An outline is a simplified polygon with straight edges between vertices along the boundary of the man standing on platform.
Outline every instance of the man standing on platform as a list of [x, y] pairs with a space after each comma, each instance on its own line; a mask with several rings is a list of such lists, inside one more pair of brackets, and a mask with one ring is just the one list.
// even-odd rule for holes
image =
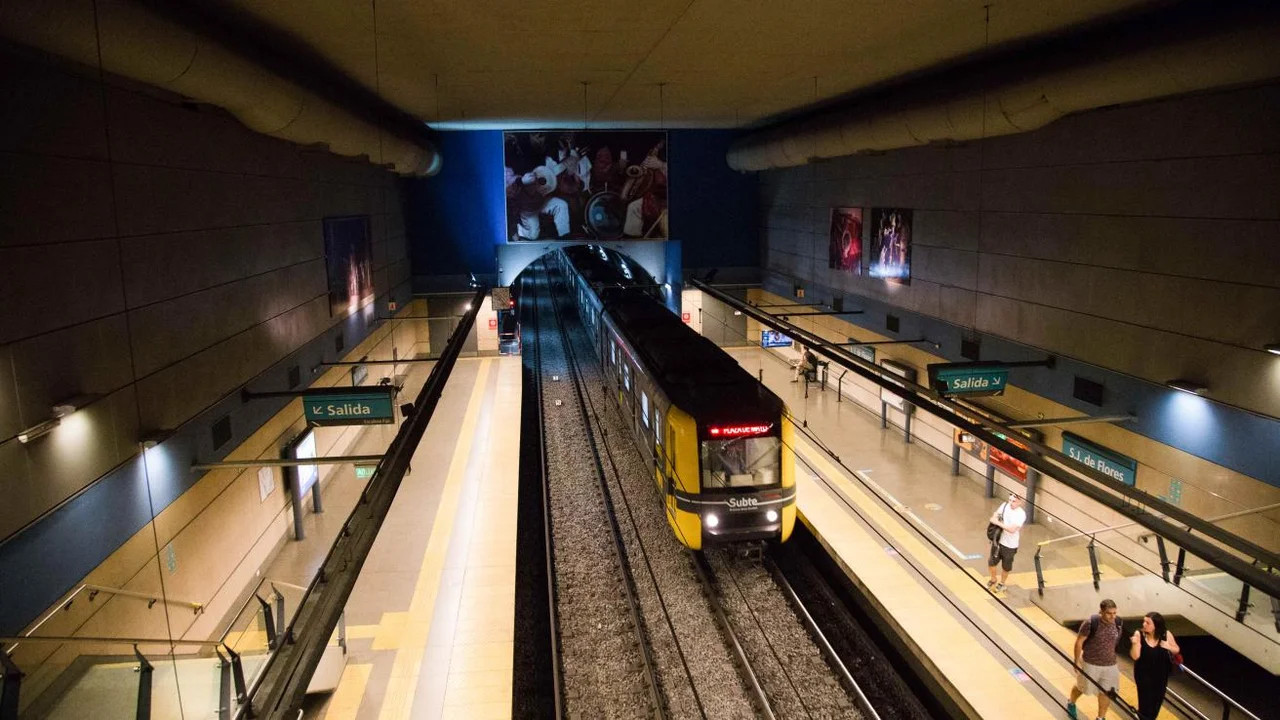
[[[990, 578], [987, 587], [995, 592], [1004, 591], [1020, 541], [1020, 531], [1026, 520], [1026, 513], [1022, 506], [1021, 497], [1011, 493], [1006, 503], [1002, 504], [993, 515], [989, 522], [999, 527], [1001, 532], [996, 540], [992, 540], [988, 564]], [[996, 566], [1001, 565], [1001, 577], [997, 583]]]
[[1074, 648], [1074, 658], [1077, 671], [1077, 681], [1070, 694], [1067, 712], [1072, 719], [1077, 717], [1076, 702], [1083, 693], [1095, 694], [1098, 702], [1097, 719], [1105, 718], [1110, 704], [1109, 693], [1117, 689], [1119, 676], [1116, 661], [1116, 649], [1118, 640], [1122, 637], [1122, 627], [1115, 602], [1106, 598], [1100, 602], [1100, 613], [1093, 616], [1081, 623]]

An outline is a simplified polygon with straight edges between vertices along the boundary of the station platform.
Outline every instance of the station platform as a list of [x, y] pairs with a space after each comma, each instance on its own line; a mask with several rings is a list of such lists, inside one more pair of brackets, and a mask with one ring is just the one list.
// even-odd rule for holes
[[317, 697], [322, 704], [307, 716], [338, 720], [469, 718], [506, 718], [510, 716], [513, 655], [516, 532], [521, 382], [520, 357], [461, 358], [454, 368], [435, 413], [437, 418], [461, 420], [430, 423], [346, 606], [348, 663], [334, 694]]
[[[1076, 635], [1030, 601], [1037, 588], [1032, 562], [1036, 542], [1061, 534], [1045, 524], [1027, 524], [1022, 531], [1021, 546], [1005, 592], [997, 596], [987, 589], [985, 522], [1013, 487], [997, 488], [995, 500], [984, 497], [983, 478], [967, 470], [953, 477], [950, 458], [921, 443], [905, 443], [901, 427], [882, 428], [880, 417], [846, 396], [841, 402], [831, 387], [820, 393], [817, 386], [791, 382], [792, 370], [782, 357], [757, 347], [726, 349], [786, 402], [797, 422], [798, 504], [803, 521], [909, 642], [916, 657], [946, 680], [953, 699], [982, 717], [1064, 717], [1067, 695], [1076, 678], [1069, 661], [1052, 649], [1071, 655]], [[1045, 568], [1054, 582], [1089, 582], [1089, 566]], [[1136, 693], [1128, 657], [1121, 657], [1121, 697], [1136, 707]], [[1119, 608], [1128, 632], [1147, 608]], [[1080, 717], [1094, 717], [1095, 699], [1086, 696], [1080, 700]], [[1129, 717], [1113, 708], [1107, 718]], [[1165, 708], [1159, 717], [1176, 717]]]

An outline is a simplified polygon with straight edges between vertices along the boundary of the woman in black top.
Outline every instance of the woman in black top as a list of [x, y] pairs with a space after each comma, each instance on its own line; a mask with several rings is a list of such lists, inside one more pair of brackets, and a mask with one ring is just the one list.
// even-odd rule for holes
[[1130, 645], [1130, 655], [1134, 662], [1134, 677], [1137, 688], [1139, 717], [1145, 720], [1156, 720], [1163, 703], [1170, 673], [1173, 667], [1173, 655], [1180, 651], [1173, 634], [1168, 632], [1163, 616], [1157, 612], [1149, 612], [1143, 618], [1141, 630], [1134, 632]]

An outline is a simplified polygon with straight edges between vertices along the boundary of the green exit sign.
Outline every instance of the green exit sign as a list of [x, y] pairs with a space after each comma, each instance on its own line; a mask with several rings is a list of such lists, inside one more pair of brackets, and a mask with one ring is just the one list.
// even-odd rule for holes
[[391, 392], [375, 392], [328, 393], [303, 396], [304, 415], [308, 425], [317, 426], [383, 424], [394, 423], [394, 412]]
[[973, 366], [958, 363], [956, 364], [932, 364], [928, 366], [930, 387], [944, 396], [963, 396], [967, 397], [1001, 395], [1007, 386], [1008, 368], [988, 366]]
[[373, 476], [377, 467], [376, 465], [355, 465], [355, 476], [359, 479], [367, 479]]

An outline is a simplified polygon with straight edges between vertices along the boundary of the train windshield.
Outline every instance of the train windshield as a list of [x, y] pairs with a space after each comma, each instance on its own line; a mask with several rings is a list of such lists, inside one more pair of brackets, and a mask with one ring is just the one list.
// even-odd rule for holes
[[713, 489], [751, 488], [778, 484], [781, 480], [780, 471], [780, 437], [752, 437], [721, 440], [705, 440], [701, 444], [702, 489]]

